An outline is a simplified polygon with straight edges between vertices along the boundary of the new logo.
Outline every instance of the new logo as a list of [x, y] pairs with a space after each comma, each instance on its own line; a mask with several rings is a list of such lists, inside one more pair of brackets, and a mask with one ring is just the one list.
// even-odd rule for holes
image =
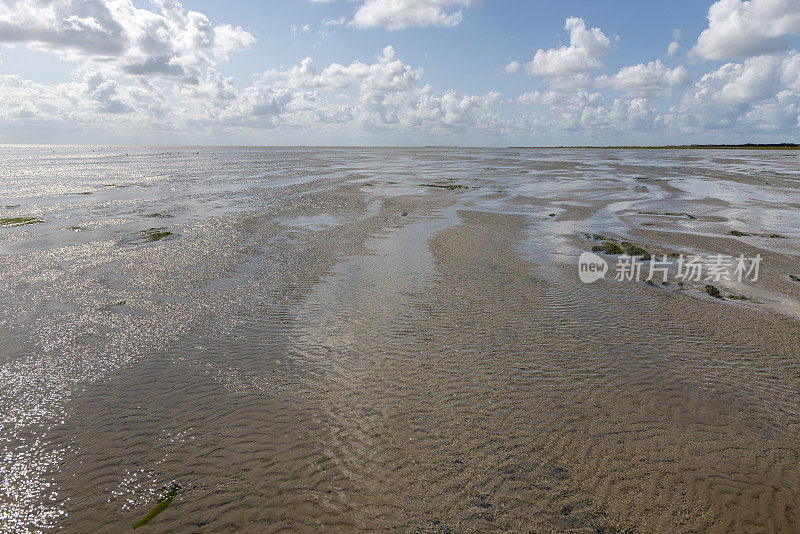
[[587, 284], [592, 283], [604, 277], [608, 271], [609, 267], [606, 261], [601, 257], [591, 252], [583, 252], [579, 258], [579, 277], [582, 282]]

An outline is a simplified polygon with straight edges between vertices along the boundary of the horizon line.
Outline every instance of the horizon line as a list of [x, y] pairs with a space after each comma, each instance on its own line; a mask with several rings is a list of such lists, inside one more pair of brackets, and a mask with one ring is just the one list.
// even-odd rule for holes
[[496, 149], [515, 149], [519, 150], [538, 149], [770, 149], [800, 149], [800, 143], [778, 142], [776, 143], [761, 143], [715, 144], [709, 143], [646, 145], [343, 145], [308, 144], [288, 145], [252, 145], [248, 144], [236, 145], [204, 144], [113, 144], [91, 143], [0, 143], [0, 147], [38, 146], [45, 147], [85, 147], [132, 148], [316, 148], [339, 149]]

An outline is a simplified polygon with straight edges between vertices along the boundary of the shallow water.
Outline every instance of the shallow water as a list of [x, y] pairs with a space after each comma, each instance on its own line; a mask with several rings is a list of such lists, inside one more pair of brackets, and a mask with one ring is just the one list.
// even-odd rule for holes
[[[142, 519], [175, 481], [183, 488], [173, 503], [147, 526], [153, 531], [218, 530], [496, 530], [579, 531], [794, 530], [798, 525], [800, 398], [800, 284], [788, 276], [800, 274], [800, 162], [796, 151], [755, 151], [56, 147], [2, 146], [0, 152], [0, 217], [39, 217], [42, 223], [0, 229], [0, 450], [3, 454], [0, 517], [3, 532], [121, 530]], [[680, 287], [605, 280], [586, 286], [577, 279], [577, 256], [598, 242], [585, 234], [602, 234], [665, 252], [764, 256], [758, 282], [718, 284], [725, 293], [749, 296], [751, 300], [712, 299], [699, 284]], [[171, 234], [149, 243], [139, 233], [157, 227]]]

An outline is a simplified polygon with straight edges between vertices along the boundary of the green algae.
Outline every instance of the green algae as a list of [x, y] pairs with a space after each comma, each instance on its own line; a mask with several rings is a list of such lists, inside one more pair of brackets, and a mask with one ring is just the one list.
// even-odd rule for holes
[[721, 294], [718, 288], [717, 288], [713, 285], [709, 284], [707, 285], [706, 285], [704, 289], [707, 294], [715, 298], [720, 299], [722, 298]]
[[664, 216], [681, 217], [685, 217], [691, 220], [695, 220], [699, 218], [698, 217], [688, 213], [682, 212], [655, 212], [646, 211], [638, 213], [641, 215], [647, 215]]
[[641, 256], [643, 260], [647, 260], [651, 259], [651, 255], [647, 250], [632, 243], [628, 242], [621, 242], [620, 246], [624, 251], [625, 254], [632, 256]]
[[597, 252], [602, 252], [606, 254], [612, 255], [623, 254], [623, 249], [616, 243], [610, 241], [606, 241], [601, 245], [596, 245], [592, 247], [592, 251]]
[[173, 215], [165, 214], [158, 212], [154, 213], [153, 213], [145, 215], [146, 217], [155, 218], [171, 218], [175, 217]]
[[789, 278], [794, 281], [796, 282], [800, 282], [800, 275], [789, 275]]
[[36, 217], [9, 217], [5, 218], [0, 218], [0, 227], [14, 227], [35, 224], [44, 222], [42, 220]]
[[769, 234], [753, 234], [736, 230], [732, 230], [729, 234], [738, 237], [747, 237], [755, 235], [755, 236], [774, 239], [787, 239], [786, 237], [780, 234], [775, 233]]
[[144, 517], [139, 521], [133, 525], [133, 529], [136, 529], [147, 524], [153, 519], [167, 508], [178, 494], [181, 488], [181, 484], [174, 483], [164, 495], [158, 499], [156, 506]]
[[422, 187], [439, 188], [450, 190], [467, 189], [469, 188], [460, 184], [453, 184], [435, 183], [430, 184], [422, 184], [421, 183]]
[[592, 246], [592, 252], [601, 252], [610, 255], [615, 255], [626, 254], [630, 256], [641, 257], [642, 260], [651, 260], [651, 255], [648, 250], [633, 243], [624, 241], [619, 243], [613, 238], [603, 236], [599, 234], [583, 234], [588, 238], [596, 240], [604, 240], [603, 244]]
[[153, 242], [161, 240], [173, 234], [170, 232], [165, 229], [167, 228], [160, 227], [162, 228], [152, 228], [145, 230], [140, 231], [139, 234], [145, 241], [149, 242]]

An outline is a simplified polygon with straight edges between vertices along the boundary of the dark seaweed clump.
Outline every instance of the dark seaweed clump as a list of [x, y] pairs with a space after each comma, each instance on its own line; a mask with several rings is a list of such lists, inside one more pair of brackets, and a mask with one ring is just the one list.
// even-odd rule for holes
[[705, 286], [705, 292], [709, 295], [715, 298], [721, 299], [722, 297], [720, 292], [719, 289], [714, 286], [709, 284]]
[[635, 244], [628, 242], [617, 243], [613, 241], [609, 240], [600, 245], [596, 245], [592, 247], [592, 250], [596, 252], [598, 251], [606, 254], [613, 255], [626, 254], [630, 256], [634, 256], [641, 257], [642, 260], [651, 260], [651, 255], [647, 250]]
[[794, 281], [796, 282], [800, 282], [800, 276], [796, 275], [789, 275], [789, 278]]
[[772, 233], [774, 234], [753, 234], [737, 230], [733, 230], [729, 234], [738, 237], [747, 237], [751, 236], [756, 235], [760, 237], [776, 239], [786, 239], [786, 237], [780, 234]]
[[181, 484], [174, 483], [166, 493], [159, 498], [155, 507], [142, 519], [133, 525], [133, 529], [136, 529], [147, 524], [160, 513], [167, 508], [178, 494], [181, 488]]
[[0, 227], [12, 227], [28, 225], [35, 224], [43, 222], [42, 220], [36, 217], [8, 217], [6, 218], [0, 218]]
[[437, 188], [441, 188], [449, 190], [467, 189], [467, 187], [460, 184], [443, 184], [436, 183], [432, 184], [422, 184], [423, 187]]
[[602, 252], [610, 255], [623, 254], [623, 249], [616, 243], [610, 241], [606, 241], [601, 245], [596, 245], [592, 247], [592, 251], [598, 252]]
[[682, 212], [668, 212], [662, 213], [646, 211], [644, 212], [639, 212], [639, 214], [644, 215], [668, 216], [679, 217], [685, 217], [691, 220], [696, 220], [698, 217], [688, 213]]
[[643, 260], [647, 260], [651, 259], [649, 252], [643, 248], [631, 243], [627, 242], [623, 242], [619, 245], [624, 249], [625, 253], [631, 256], [641, 256]]
[[152, 242], [158, 241], [172, 235], [172, 232], [167, 231], [164, 227], [160, 228], [152, 228], [145, 230], [140, 231], [139, 234], [145, 241]]
[[155, 213], [153, 213], [145, 215], [146, 217], [155, 218], [173, 218], [173, 216], [168, 214], [164, 214], [159, 212]]

